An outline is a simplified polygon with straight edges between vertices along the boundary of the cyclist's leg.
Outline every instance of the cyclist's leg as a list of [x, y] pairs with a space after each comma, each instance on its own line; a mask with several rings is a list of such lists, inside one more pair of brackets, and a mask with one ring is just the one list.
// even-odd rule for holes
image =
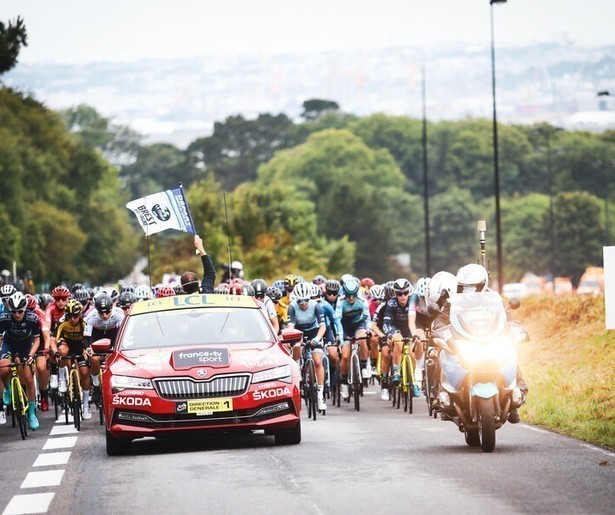
[[[29, 421], [32, 430], [38, 429], [39, 423], [36, 414], [36, 391], [34, 379], [34, 375], [30, 366], [20, 367], [19, 374], [21, 383], [26, 385], [26, 394], [28, 399], [29, 409]], [[27, 356], [29, 352], [22, 352], [21, 356]], [[23, 362], [25, 358], [21, 360]]]
[[392, 347], [393, 381], [399, 381], [399, 367], [401, 362], [403, 341], [402, 343], [402, 336], [400, 332], [398, 332], [393, 335], [391, 341]]
[[49, 378], [47, 366], [47, 357], [46, 353], [37, 355], [35, 362], [36, 370], [36, 377], [38, 382], [41, 398], [41, 411], [47, 411], [48, 407], [48, 384]]

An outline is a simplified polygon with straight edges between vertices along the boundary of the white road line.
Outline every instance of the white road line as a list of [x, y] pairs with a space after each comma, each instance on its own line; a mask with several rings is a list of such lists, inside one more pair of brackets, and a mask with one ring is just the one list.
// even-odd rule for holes
[[610, 457], [611, 457], [615, 458], [615, 453], [606, 450], [596, 446], [587, 443], [583, 443], [582, 445], [592, 450], [600, 452]]
[[545, 434], [554, 434], [550, 432], [539, 428], [524, 424], [522, 424], [517, 427], [519, 427], [531, 430], [537, 432]]
[[66, 425], [62, 426], [54, 426], [50, 432], [50, 436], [53, 436], [69, 434], [78, 434], [78, 432], [76, 428], [72, 425]]
[[53, 486], [60, 486], [64, 471], [65, 470], [51, 470], [49, 471], [45, 471], [29, 472], [26, 477], [21, 486], [21, 488], [35, 488]]
[[51, 438], [47, 440], [42, 450], [49, 450], [65, 448], [70, 448], [74, 447], [77, 441], [77, 436], [71, 436], [69, 437]]
[[2, 515], [18, 515], [25, 514], [46, 513], [55, 494], [53, 493], [37, 493], [39, 494], [16, 495], [13, 497], [6, 507]]
[[63, 465], [67, 464], [71, 454], [70, 450], [64, 452], [57, 452], [42, 454], [39, 455], [33, 465], [33, 467], [37, 467], [57, 465]]

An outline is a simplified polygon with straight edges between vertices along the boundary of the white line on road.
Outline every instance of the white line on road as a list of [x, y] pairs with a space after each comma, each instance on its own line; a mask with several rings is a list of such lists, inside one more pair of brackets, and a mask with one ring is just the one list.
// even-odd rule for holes
[[67, 464], [71, 454], [70, 450], [65, 452], [58, 452], [42, 454], [39, 455], [33, 465], [33, 467], [37, 467], [57, 465], [63, 465]]
[[600, 452], [610, 457], [611, 457], [615, 458], [615, 453], [606, 450], [596, 446], [590, 444], [584, 443], [582, 445], [592, 450]]
[[15, 515], [41, 513], [46, 513], [55, 494], [53, 493], [37, 493], [39, 494], [16, 495], [13, 497], [4, 510], [2, 515]]
[[65, 426], [54, 426], [50, 432], [50, 436], [53, 436], [69, 434], [78, 434], [78, 433], [77, 429], [73, 426], [69, 426], [63, 425]]
[[553, 434], [552, 432], [535, 427], [529, 425], [523, 424], [522, 424], [517, 427], [519, 427], [531, 430], [537, 432], [545, 434]]
[[65, 470], [51, 470], [49, 471], [45, 471], [29, 472], [26, 477], [21, 486], [21, 488], [34, 488], [52, 486], [60, 486], [64, 471]]
[[43, 450], [49, 450], [74, 447], [77, 441], [77, 436], [70, 437], [64, 437], [48, 439], [44, 445]]

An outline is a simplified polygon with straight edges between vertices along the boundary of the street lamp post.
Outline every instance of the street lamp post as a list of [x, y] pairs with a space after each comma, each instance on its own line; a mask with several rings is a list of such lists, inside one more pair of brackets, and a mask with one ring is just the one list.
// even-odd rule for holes
[[425, 244], [425, 257], [426, 261], [425, 265], [426, 273], [426, 277], [431, 277], [430, 238], [429, 209], [428, 165], [427, 150], [427, 129], [426, 106], [426, 88], [425, 67], [423, 64], [422, 71], [422, 109], [423, 107], [422, 132], [423, 172], [424, 190], [424, 210]]
[[494, 27], [493, 4], [506, 3], [506, 0], [490, 0], [491, 41], [492, 88], [493, 106], [493, 145], [494, 167], [495, 203], [497, 255], [498, 283], [498, 289], [501, 294], [504, 282], [503, 263], [502, 238], [500, 208], [500, 188], [499, 165], [497, 120], [496, 99], [496, 85], [495, 62]]

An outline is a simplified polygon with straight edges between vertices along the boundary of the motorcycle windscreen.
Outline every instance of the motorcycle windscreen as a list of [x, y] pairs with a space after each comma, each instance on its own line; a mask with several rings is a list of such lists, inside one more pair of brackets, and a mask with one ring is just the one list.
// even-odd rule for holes
[[505, 326], [506, 320], [506, 312], [501, 298], [497, 292], [487, 291], [483, 292], [458, 293], [450, 296], [450, 319], [454, 329], [465, 337], [477, 340], [485, 340], [499, 334]]

